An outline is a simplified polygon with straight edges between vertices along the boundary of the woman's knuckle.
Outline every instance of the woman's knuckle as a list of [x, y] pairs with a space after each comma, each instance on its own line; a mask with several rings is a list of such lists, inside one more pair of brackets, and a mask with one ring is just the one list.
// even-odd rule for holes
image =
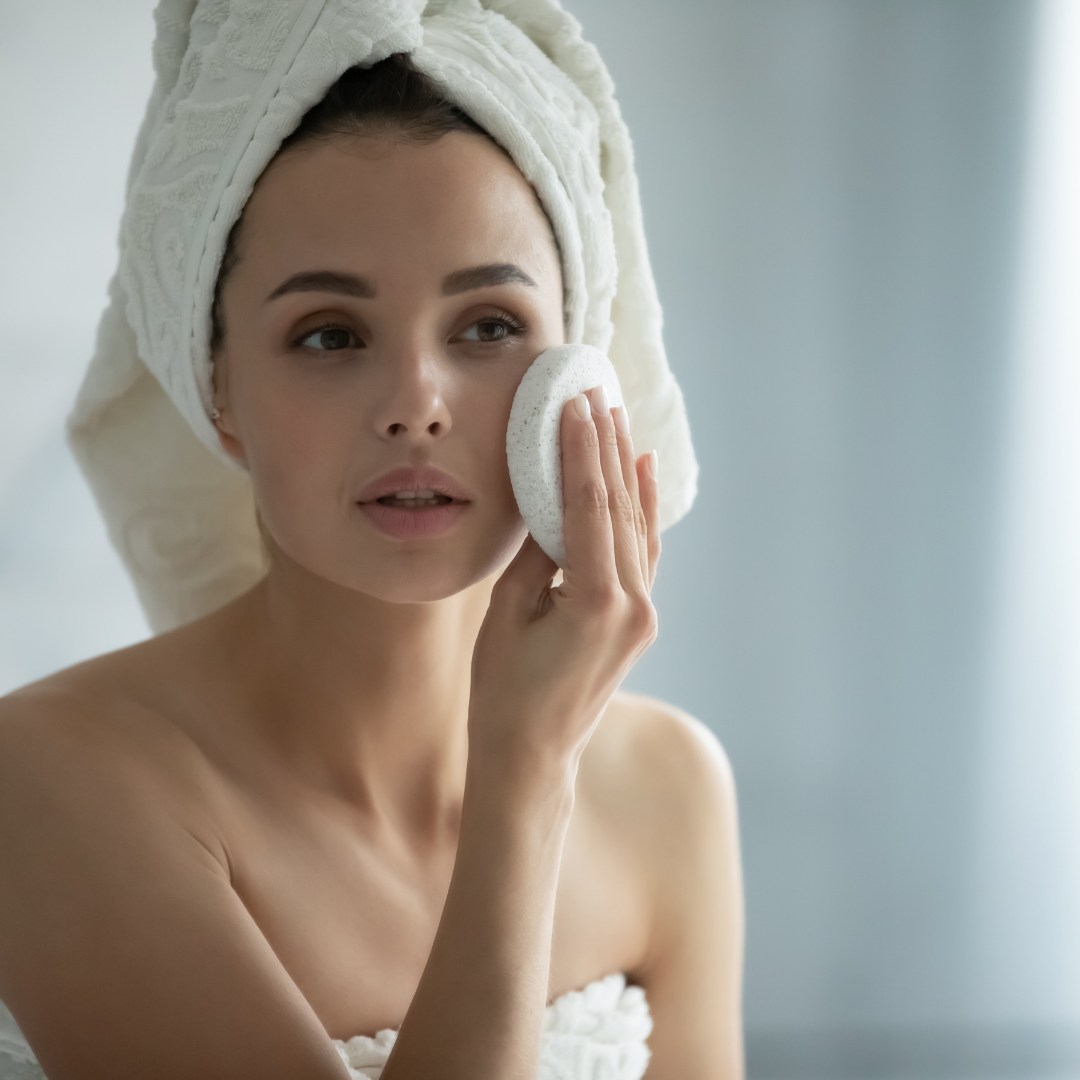
[[607, 580], [602, 580], [595, 583], [591, 592], [591, 608], [596, 615], [604, 619], [609, 619], [617, 609], [622, 599], [622, 590], [617, 583]]
[[586, 511], [592, 514], [600, 515], [608, 513], [608, 490], [602, 481], [595, 479], [589, 479], [581, 487], [581, 502]]
[[612, 515], [621, 523], [627, 526], [633, 526], [634, 518], [634, 506], [629, 492], [625, 488], [617, 487], [608, 492], [608, 499]]
[[653, 640], [657, 634], [658, 621], [655, 607], [646, 595], [642, 594], [634, 597], [630, 612], [629, 622], [632, 635], [638, 640]]

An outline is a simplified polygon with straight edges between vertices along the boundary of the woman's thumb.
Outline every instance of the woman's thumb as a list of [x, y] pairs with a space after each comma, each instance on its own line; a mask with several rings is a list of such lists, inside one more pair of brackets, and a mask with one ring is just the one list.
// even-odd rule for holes
[[545, 554], [532, 536], [528, 535], [514, 558], [507, 567], [495, 587], [495, 591], [512, 604], [523, 602], [534, 603], [541, 593], [547, 589], [558, 569], [557, 564]]

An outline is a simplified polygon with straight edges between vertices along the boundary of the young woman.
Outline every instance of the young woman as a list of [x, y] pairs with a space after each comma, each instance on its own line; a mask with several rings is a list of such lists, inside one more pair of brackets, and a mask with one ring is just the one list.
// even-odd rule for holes
[[[662, 499], [655, 453], [636, 454], [626, 409], [612, 409], [599, 388], [566, 404], [561, 421], [566, 560], [563, 574], [526, 534], [508, 478], [505, 439], [511, 400], [526, 369], [545, 348], [581, 334], [574, 289], [596, 290], [588, 258], [575, 270], [565, 217], [511, 154], [398, 48], [345, 71], [272, 155], [223, 233], [204, 308], [211, 376], [198, 410], [254, 498], [265, 559], [256, 583], [222, 605], [142, 644], [59, 673], [0, 702], [0, 997], [10, 1011], [0, 1034], [0, 1077], [151, 1078], [519, 1078], [718, 1080], [740, 1076], [741, 903], [733, 789], [723, 754], [705, 728], [668, 705], [616, 692], [621, 679], [657, 633], [649, 592], [658, 566]], [[124, 423], [119, 456], [83, 451], [83, 463], [120, 473], [119, 488], [161, 515], [205, 494], [184, 486], [209, 460], [174, 452], [170, 424], [191, 405], [156, 368], [176, 407], [150, 381], [128, 380], [144, 421]], [[214, 5], [164, 5], [163, 38], [186, 10], [188, 56], [203, 33], [198, 76], [228, 82], [231, 64], [273, 73], [311, 4], [266, 30], [271, 2], [205, 36]], [[170, 536], [184, 559], [156, 550], [135, 571], [154, 616], [148, 581], [157, 571], [178, 612], [197, 589], [207, 545], [187, 543], [173, 516]], [[123, 278], [146, 363], [169, 333], [146, 296], [169, 279], [171, 232], [145, 230], [160, 275]], [[529, 18], [565, 18], [555, 6], [519, 3], [499, 16], [464, 2], [455, 22], [424, 25], [425, 41], [484, 42], [465, 22], [523, 36]], [[176, 461], [171, 495], [154, 503], [133, 477], [164, 443]], [[200, 103], [181, 64], [163, 125]], [[343, 4], [337, 14], [358, 23], [395, 6]], [[243, 50], [272, 29], [267, 64]], [[228, 535], [228, 515], [210, 500], [209, 528]], [[131, 556], [136, 517], [128, 516], [119, 546]], [[226, 189], [208, 184], [194, 221]], [[147, 162], [169, 160], [143, 133]], [[138, 244], [138, 213], [128, 212], [128, 242]], [[122, 511], [101, 498], [115, 532]]]

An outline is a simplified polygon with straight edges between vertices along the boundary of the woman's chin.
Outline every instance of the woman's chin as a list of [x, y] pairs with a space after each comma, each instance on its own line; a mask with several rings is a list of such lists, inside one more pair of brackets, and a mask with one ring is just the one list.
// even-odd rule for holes
[[325, 550], [315, 557], [306, 557], [299, 552], [289, 554], [277, 549], [294, 568], [326, 583], [388, 603], [403, 604], [433, 603], [450, 598], [503, 571], [520, 547], [526, 534], [523, 528], [512, 532], [501, 545], [493, 546], [487, 543], [481, 551], [432, 551], [428, 553], [412, 552], [406, 557], [378, 552], [352, 553], [347, 557], [327, 559]]
[[413, 557], [406, 560], [392, 559], [382, 566], [377, 565], [377, 560], [370, 560], [359, 574], [349, 576], [348, 586], [387, 603], [432, 603], [450, 598], [502, 572], [521, 546], [525, 533], [516, 531], [497, 549], [465, 553], [432, 552], [428, 557]]

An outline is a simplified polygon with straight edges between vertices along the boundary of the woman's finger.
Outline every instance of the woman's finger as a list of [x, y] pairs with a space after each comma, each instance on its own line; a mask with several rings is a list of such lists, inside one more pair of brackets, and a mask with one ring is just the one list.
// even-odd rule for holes
[[564, 405], [561, 420], [560, 435], [563, 493], [563, 531], [566, 556], [562, 593], [606, 591], [617, 584], [617, 580], [607, 488], [599, 456], [599, 438], [591, 405], [585, 395], [579, 395]]
[[625, 406], [617, 406], [611, 410], [618, 442], [623, 479], [633, 508], [638, 557], [642, 582], [649, 583], [648, 549], [648, 530], [645, 516], [641, 503], [636, 461], [629, 424], [629, 418]]
[[648, 534], [648, 574], [647, 579], [650, 590], [655, 580], [661, 549], [659, 518], [659, 489], [657, 471], [657, 455], [655, 450], [640, 457], [636, 464], [641, 502], [645, 517]]
[[625, 484], [618, 436], [605, 389], [602, 384], [589, 392], [598, 439], [600, 463], [606, 487], [610, 514], [615, 564], [620, 584], [625, 592], [638, 595], [647, 591], [639, 554], [635, 510]]

